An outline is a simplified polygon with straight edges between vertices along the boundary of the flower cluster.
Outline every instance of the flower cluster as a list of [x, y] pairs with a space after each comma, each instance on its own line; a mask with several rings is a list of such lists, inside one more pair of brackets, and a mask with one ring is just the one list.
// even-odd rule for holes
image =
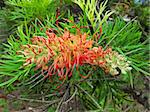
[[[64, 31], [64, 34], [58, 37], [56, 34], [47, 30], [46, 32], [47, 38], [38, 36], [33, 37], [31, 40], [32, 40], [32, 44], [24, 45], [22, 47], [20, 51], [18, 51], [26, 57], [26, 61], [24, 65], [27, 65], [31, 63], [35, 63], [36, 65], [36, 69], [48, 70], [48, 75], [51, 76], [56, 74], [58, 75], [60, 79], [64, 79], [67, 77], [71, 77], [74, 69], [78, 69], [78, 67], [83, 65], [84, 64], [89, 64], [98, 66], [105, 70], [105, 71], [110, 73], [113, 75], [117, 74], [116, 67], [122, 68], [121, 69], [121, 71], [125, 70], [129, 68], [127, 63], [122, 56], [117, 54], [109, 48], [104, 51], [101, 46], [97, 47], [93, 47], [93, 40], [89, 40], [87, 39], [88, 35], [86, 33], [82, 34], [79, 32], [75, 35], [67, 31]], [[114, 57], [116, 58], [114, 61]], [[120, 62], [124, 64], [120, 64], [120, 63]], [[118, 55], [119, 57], [116, 56]]]
[[110, 74], [115, 75], [119, 74], [119, 70], [118, 72], [117, 67], [120, 71], [120, 73], [125, 74], [133, 68], [129, 67], [129, 66], [131, 62], [130, 61], [126, 61], [128, 60], [122, 55], [118, 54], [118, 52], [114, 51], [110, 52], [105, 56], [106, 63], [107, 61], [106, 65], [108, 70]]

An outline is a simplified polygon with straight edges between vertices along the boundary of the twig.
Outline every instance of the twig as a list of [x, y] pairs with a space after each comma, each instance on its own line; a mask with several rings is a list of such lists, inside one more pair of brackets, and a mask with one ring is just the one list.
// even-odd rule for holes
[[133, 106], [130, 106], [123, 111], [124, 112], [128, 112], [131, 108]]
[[77, 88], [75, 86], [75, 91], [71, 97], [66, 101], [63, 103], [67, 103], [73, 99], [77, 92]]
[[[60, 103], [59, 103], [55, 112], [59, 112], [59, 110], [63, 102], [66, 98], [70, 88], [70, 86], [69, 86], [68, 86], [65, 93], [60, 101]], [[69, 85], [69, 83], [67, 84]]]
[[102, 112], [102, 110], [100, 109], [96, 110], [85, 111], [88, 112]]
[[48, 75], [46, 76], [42, 76], [44, 77], [40, 79], [40, 80], [30, 87], [30, 89], [34, 87], [45, 79], [45, 77], [49, 76]]
[[[41, 71], [40, 71], [34, 75], [30, 77], [30, 79], [25, 82], [29, 82], [27, 84], [29, 83], [30, 85], [29, 81], [32, 82], [30, 80], [34, 81], [32, 79], [36, 80], [37, 76], [40, 77], [38, 76], [42, 76], [40, 75]], [[35, 77], [36, 77], [36, 78], [35, 79]]]
[[[45, 97], [49, 97], [56, 96], [58, 94], [56, 93], [52, 94], [50, 94], [43, 96]], [[59, 94], [63, 94], [65, 92], [59, 92]]]
[[51, 101], [47, 101], [43, 100], [45, 101], [41, 100], [30, 99], [24, 98], [16, 98], [19, 100], [27, 101], [31, 102], [44, 103], [48, 103], [52, 104], [57, 102], [61, 100], [59, 99]]
[[31, 81], [26, 83], [25, 85], [28, 85], [32, 83], [38, 79], [42, 76], [40, 73], [39, 75], [35, 75], [37, 76], [33, 78], [35, 79], [31, 78], [29, 79], [33, 79]]
[[48, 103], [52, 104], [60, 101], [60, 99], [55, 100], [51, 101], [46, 101], [33, 99], [23, 98], [14, 96], [14, 95], [9, 94], [9, 95], [6, 96], [9, 97], [10, 97], [14, 99], [26, 101], [32, 102], [43, 103]]

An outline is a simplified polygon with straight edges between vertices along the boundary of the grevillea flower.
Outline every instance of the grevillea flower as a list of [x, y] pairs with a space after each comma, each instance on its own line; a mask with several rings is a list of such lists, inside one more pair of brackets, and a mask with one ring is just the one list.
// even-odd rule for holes
[[[64, 34], [58, 37], [55, 33], [50, 32], [47, 30], [46, 32], [47, 38], [38, 36], [36, 36], [31, 39], [32, 43], [33, 44], [23, 45], [20, 51], [17, 52], [19, 52], [25, 56], [26, 60], [26, 61], [24, 65], [27, 65], [31, 63], [35, 63], [36, 65], [36, 69], [48, 70], [47, 71], [49, 76], [56, 75], [58, 75], [60, 79], [66, 79], [66, 77], [71, 77], [74, 69], [78, 69], [78, 67], [88, 63], [89, 64], [98, 66], [107, 71], [113, 74], [117, 74], [111, 69], [114, 68], [110, 65], [113, 65], [114, 61], [111, 61], [112, 57], [112, 56], [116, 56], [114, 52], [113, 53], [111, 49], [108, 49], [104, 51], [101, 46], [99, 47], [93, 47], [93, 40], [89, 40], [87, 39], [88, 35], [86, 33], [82, 34], [79, 32], [75, 35], [67, 31], [64, 31]], [[123, 66], [119, 65], [117, 65], [121, 67]]]
[[110, 51], [112, 52], [107, 53], [106, 57], [105, 55], [106, 65], [105, 65], [107, 68], [109, 73], [113, 75], [115, 75], [119, 74], [119, 71], [116, 69], [119, 68], [122, 74], [125, 74], [132, 69], [129, 65], [130, 65], [131, 62], [130, 61], [126, 61], [128, 60], [122, 55], [118, 54], [118, 52], [114, 51]]

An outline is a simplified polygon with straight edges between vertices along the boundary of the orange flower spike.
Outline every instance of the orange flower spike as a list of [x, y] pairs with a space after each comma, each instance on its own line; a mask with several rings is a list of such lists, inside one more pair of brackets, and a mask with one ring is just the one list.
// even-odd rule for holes
[[[27, 45], [22, 49], [25, 51], [20, 51], [20, 53], [24, 52], [22, 53], [27, 57], [28, 61], [26, 61], [26, 65], [27, 64], [34, 62], [37, 66], [36, 67], [37, 69], [42, 68], [42, 70], [48, 70], [48, 74], [51, 78], [51, 76], [57, 74], [60, 80], [66, 80], [67, 76], [70, 78], [72, 76], [74, 68], [78, 69], [78, 67], [86, 63], [99, 66], [105, 69], [106, 68], [105, 66], [106, 62], [104, 61], [105, 55], [111, 51], [112, 50], [107, 50], [105, 51], [101, 48], [103, 47], [96, 47], [92, 48], [93, 42], [93, 40], [87, 40], [87, 34], [81, 34], [80, 30], [78, 28], [77, 35], [71, 34], [66, 30], [65, 30], [63, 35], [58, 37], [52, 32], [48, 30], [46, 32], [47, 38], [41, 37], [34, 37], [32, 40], [32, 44], [28, 45]], [[52, 65], [49, 66], [48, 62], [51, 61], [52, 61]], [[83, 76], [83, 78], [87, 78], [85, 77]]]

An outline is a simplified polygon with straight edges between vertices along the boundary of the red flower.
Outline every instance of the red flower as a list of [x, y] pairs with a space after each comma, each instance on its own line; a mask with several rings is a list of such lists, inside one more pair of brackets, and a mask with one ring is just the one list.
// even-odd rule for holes
[[[65, 31], [64, 34], [59, 37], [53, 33], [47, 30], [46, 32], [47, 38], [36, 36], [32, 38], [32, 44], [22, 46], [22, 51], [19, 51], [24, 54], [27, 60], [26, 61], [25, 65], [32, 63], [34, 63], [37, 65], [36, 69], [42, 68], [40, 69], [45, 70], [49, 71], [48, 72], [48, 75], [51, 76], [57, 74], [60, 78], [61, 80], [66, 79], [67, 75], [69, 77], [71, 77], [74, 69], [77, 69], [78, 71], [78, 67], [88, 63], [88, 64], [100, 66], [100, 67], [105, 68], [105, 64], [106, 62], [104, 59], [105, 56], [108, 52], [108, 50], [105, 51], [101, 48], [103, 47], [92, 47], [93, 41], [91, 40], [87, 40], [87, 34], [82, 34], [79, 32], [75, 35], [69, 33], [71, 32]], [[49, 65], [50, 61], [53, 64]]]

